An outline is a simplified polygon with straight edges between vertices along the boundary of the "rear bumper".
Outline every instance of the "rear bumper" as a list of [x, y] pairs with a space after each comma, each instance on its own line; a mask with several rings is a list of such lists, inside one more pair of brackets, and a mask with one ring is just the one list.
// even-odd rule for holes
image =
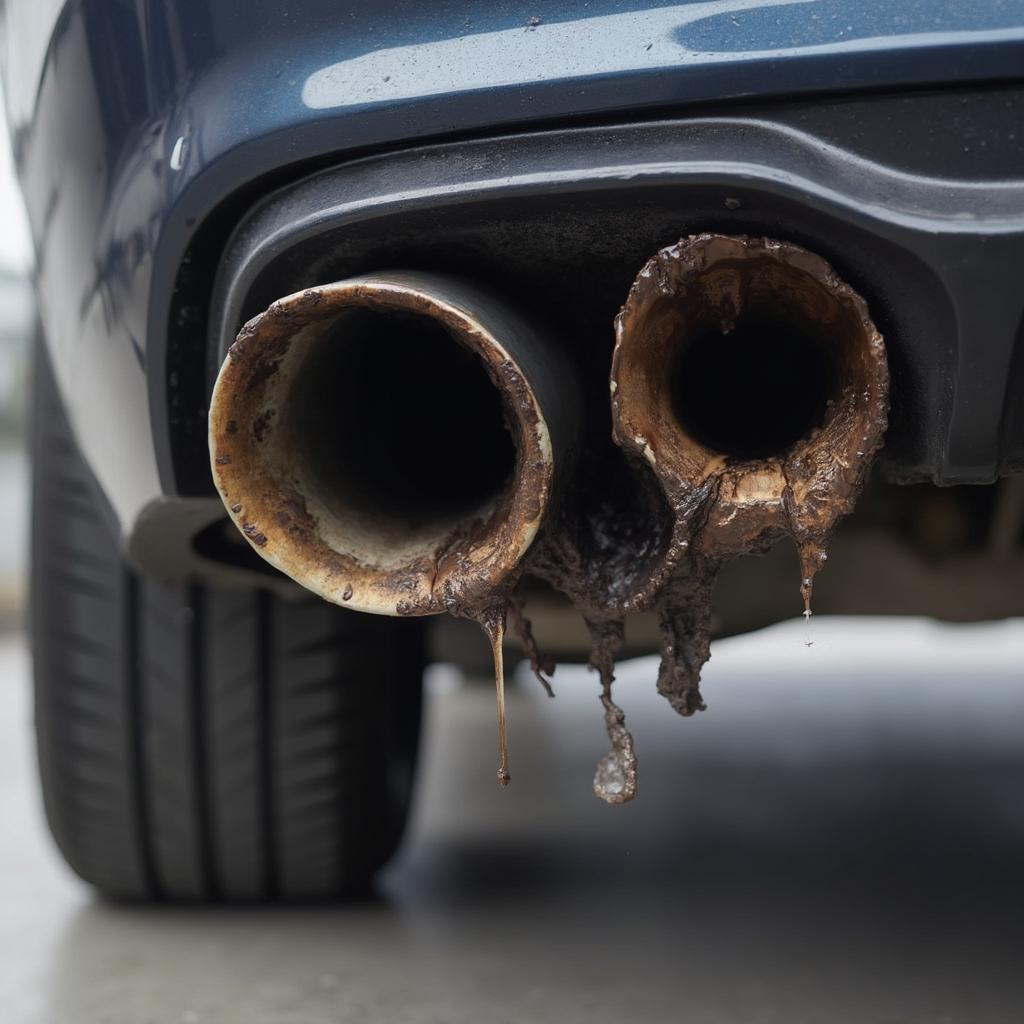
[[866, 299], [887, 341], [893, 377], [893, 414], [882, 461], [890, 477], [903, 482], [984, 483], [1024, 466], [1014, 375], [1024, 300], [1017, 282], [1024, 255], [1024, 181], [976, 179], [965, 161], [971, 150], [951, 145], [940, 127], [970, 108], [972, 130], [995, 142], [1009, 132], [1000, 115], [983, 124], [987, 111], [1024, 110], [1024, 94], [1004, 89], [997, 104], [987, 92], [797, 104], [747, 113], [596, 128], [555, 130], [498, 139], [448, 143], [365, 159], [319, 173], [277, 192], [243, 219], [223, 255], [210, 309], [211, 376], [241, 325], [281, 295], [390, 264], [480, 278], [557, 326], [556, 336], [606, 379], [612, 322], [635, 272], [653, 251], [685, 234], [707, 231], [784, 237], [824, 256]]

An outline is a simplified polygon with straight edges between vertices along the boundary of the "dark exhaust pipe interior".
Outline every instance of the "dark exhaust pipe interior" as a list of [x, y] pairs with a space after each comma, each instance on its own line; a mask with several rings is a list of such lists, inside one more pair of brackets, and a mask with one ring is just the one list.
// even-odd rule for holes
[[492, 294], [467, 283], [418, 272], [389, 272], [318, 286], [281, 299], [243, 328], [220, 371], [210, 412], [211, 463], [219, 491], [236, 525], [263, 558], [327, 600], [361, 610], [387, 614], [476, 613], [497, 604], [513, 582], [547, 510], [558, 471], [562, 473], [577, 432], [576, 384], [553, 347], [527, 321]]
[[804, 436], [823, 426], [829, 402], [838, 397], [838, 368], [835, 354], [819, 335], [820, 326], [782, 318], [767, 311], [752, 310], [744, 313], [726, 334], [719, 325], [706, 327], [674, 342], [678, 349], [669, 371], [673, 413], [684, 431], [706, 447], [738, 460], [758, 459], [784, 452]]
[[517, 457], [503, 397], [488, 375], [483, 361], [436, 321], [421, 314], [355, 308], [342, 314], [316, 341], [296, 373], [290, 404], [282, 413], [296, 456], [308, 464], [307, 480], [326, 509], [359, 520], [362, 529], [389, 543], [396, 535], [404, 541], [481, 513], [510, 487]]

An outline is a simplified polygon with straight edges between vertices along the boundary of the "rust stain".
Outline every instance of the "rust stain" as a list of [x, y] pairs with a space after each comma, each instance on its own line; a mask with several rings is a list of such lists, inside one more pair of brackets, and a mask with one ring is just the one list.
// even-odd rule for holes
[[270, 428], [271, 421], [276, 413], [276, 409], [264, 409], [254, 420], [252, 428], [254, 437], [257, 443], [262, 443], [265, 439], [267, 433]]
[[242, 524], [241, 528], [244, 535], [255, 545], [261, 547], [265, 546], [268, 542], [267, 536], [254, 524], [247, 522]]
[[[851, 511], [884, 436], [888, 412], [888, 375], [884, 345], [862, 299], [823, 259], [793, 244], [766, 239], [703, 234], [662, 250], [642, 269], [616, 321], [616, 346], [613, 358], [613, 428], [616, 442], [639, 461], [643, 454], [637, 436], [654, 436], [660, 457], [650, 466], [674, 518], [672, 550], [686, 552], [667, 575], [654, 573], [639, 602], [659, 609], [663, 642], [659, 689], [680, 713], [688, 715], [705, 707], [699, 688], [700, 669], [709, 656], [710, 597], [718, 571], [725, 559], [766, 550], [776, 539], [789, 534], [798, 548], [800, 591], [805, 615], [810, 615], [814, 578], [825, 562], [829, 540], [840, 518]], [[810, 331], [836, 369], [834, 391], [824, 404], [823, 420], [781, 450], [760, 458], [724, 457], [694, 437], [667, 410], [663, 381], [674, 350], [700, 325], [716, 327], [726, 337], [744, 315], [763, 316], [767, 312]]]

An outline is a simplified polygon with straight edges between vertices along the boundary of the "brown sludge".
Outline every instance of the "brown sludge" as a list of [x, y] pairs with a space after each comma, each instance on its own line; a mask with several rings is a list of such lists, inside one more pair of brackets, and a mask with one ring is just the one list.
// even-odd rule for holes
[[637, 791], [637, 762], [633, 737], [625, 725], [625, 715], [612, 699], [615, 660], [623, 642], [624, 629], [621, 619], [601, 622], [587, 622], [593, 640], [590, 664], [599, 674], [602, 689], [601, 700], [604, 710], [605, 725], [612, 748], [598, 763], [593, 784], [595, 795], [611, 804], [625, 803], [633, 799]]
[[[498, 712], [500, 785], [509, 783], [502, 646], [507, 616], [546, 692], [555, 665], [538, 651], [516, 587], [525, 575], [541, 578], [566, 595], [588, 622], [610, 749], [597, 766], [594, 793], [609, 803], [625, 803], [637, 793], [637, 767], [633, 739], [612, 696], [614, 665], [631, 612], [656, 608], [662, 635], [658, 690], [682, 716], [704, 709], [699, 675], [710, 654], [711, 597], [720, 568], [729, 558], [763, 552], [785, 535], [798, 547], [802, 609], [810, 615], [813, 584], [838, 521], [851, 511], [883, 438], [889, 409], [885, 347], [862, 298], [819, 257], [795, 245], [759, 238], [702, 234], [660, 250], [641, 270], [615, 322], [615, 343], [610, 380], [613, 447], [574, 454], [563, 422], [559, 444], [548, 444], [547, 420], [558, 405], [536, 398], [535, 383], [493, 343], [478, 351], [503, 399], [507, 425], [516, 443], [516, 472], [485, 516], [465, 519], [433, 549], [404, 568], [384, 574], [326, 546], [300, 488], [280, 487], [267, 472], [245, 475], [256, 451], [269, 452], [283, 416], [265, 416], [267, 383], [288, 360], [293, 327], [313, 323], [320, 298], [316, 288], [271, 307], [269, 343], [254, 351], [260, 320], [245, 327], [221, 377], [237, 377], [243, 395], [211, 409], [211, 452], [219, 490], [236, 517], [244, 505], [246, 534], [262, 555], [328, 599], [366, 610], [415, 615], [446, 611], [478, 621], [492, 646]], [[721, 443], [679, 403], [700, 367], [691, 353], [705, 351], [720, 360], [731, 348], [783, 364], [775, 346], [794, 345], [793, 337], [806, 339], [814, 373], [793, 362], [796, 385], [781, 388], [778, 411], [784, 420], [793, 401], [806, 407], [792, 436], [779, 435], [769, 395], [731, 396], [729, 356], [705, 390], [719, 389], [727, 423], [744, 423], [748, 438]], [[480, 331], [470, 320], [452, 320], [451, 307], [414, 296], [417, 310], [445, 317], [456, 339], [479, 346]], [[324, 304], [362, 301], [377, 281], [332, 285]], [[411, 299], [390, 283], [373, 301], [409, 306]], [[298, 508], [279, 531], [276, 519], [260, 511]], [[302, 577], [312, 564], [314, 584]]]
[[[659, 582], [653, 602], [661, 614], [663, 642], [659, 689], [684, 716], [705, 708], [699, 692], [699, 672], [709, 656], [710, 598], [718, 571], [725, 559], [764, 551], [781, 536], [789, 535], [797, 545], [804, 612], [810, 614], [813, 579], [825, 561], [828, 542], [839, 520], [852, 510], [887, 426], [889, 380], [883, 340], [871, 321], [864, 300], [820, 258], [795, 245], [764, 239], [705, 234], [686, 239], [659, 252], [641, 271], [617, 320], [612, 373], [612, 425], [618, 445], [650, 467], [674, 516], [673, 546], [687, 548], [666, 581]], [[711, 333], [722, 346], [733, 332], [740, 334], [744, 324], [777, 325], [812, 339], [828, 375], [821, 380], [820, 410], [793, 440], [755, 458], [719, 451], [681, 423], [668, 383], [680, 349]], [[774, 337], [766, 326], [764, 344]]]
[[505, 787], [510, 783], [506, 715], [503, 646], [506, 622], [505, 606], [497, 605], [487, 609], [480, 613], [477, 620], [488, 639], [491, 649], [494, 668], [497, 712], [499, 760], [497, 779], [500, 786]]

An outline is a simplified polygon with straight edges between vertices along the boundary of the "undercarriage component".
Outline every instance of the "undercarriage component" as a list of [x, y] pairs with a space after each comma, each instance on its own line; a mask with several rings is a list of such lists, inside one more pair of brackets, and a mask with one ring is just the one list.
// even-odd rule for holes
[[479, 622], [491, 645], [498, 701], [500, 784], [509, 782], [502, 649], [509, 608], [541, 682], [545, 665], [513, 588], [526, 573], [543, 579], [571, 600], [587, 622], [611, 749], [599, 764], [594, 791], [609, 803], [628, 802], [637, 790], [636, 757], [624, 714], [612, 699], [613, 672], [627, 614], [655, 609], [660, 625], [662, 660], [657, 688], [685, 716], [703, 708], [698, 679], [710, 652], [712, 587], [725, 560], [744, 553], [762, 553], [786, 533], [798, 544], [805, 615], [810, 615], [811, 588], [838, 520], [852, 509], [886, 429], [889, 379], [884, 345], [863, 301], [821, 258], [795, 245], [763, 238], [702, 234], [661, 250], [642, 268], [617, 319], [610, 380], [613, 447], [596, 439], [574, 451], [582, 432], [576, 380], [560, 361], [558, 348], [485, 292], [433, 275], [391, 272], [312, 288], [277, 301], [242, 329], [219, 374], [209, 417], [211, 460], [219, 491], [235, 523], [255, 550], [294, 579], [332, 602], [383, 614], [415, 615], [447, 611]]
[[826, 560], [828, 540], [840, 518], [851, 511], [882, 441], [887, 422], [889, 381], [884, 345], [863, 301], [821, 258], [793, 244], [760, 238], [702, 234], [663, 249], [643, 267], [616, 322], [616, 342], [611, 379], [613, 427], [617, 443], [651, 468], [672, 512], [672, 540], [635, 601], [639, 605], [656, 604], [663, 627], [663, 660], [659, 688], [683, 715], [703, 708], [698, 673], [709, 655], [711, 589], [723, 560], [744, 553], [760, 553], [786, 533], [798, 544], [805, 615], [810, 616], [813, 579]]
[[363, 611], [390, 614], [466, 613], [484, 605], [508, 583], [537, 534], [575, 433], [574, 381], [561, 368], [557, 353], [522, 319], [486, 293], [454, 281], [421, 273], [386, 273], [310, 288], [280, 300], [244, 326], [224, 363], [215, 388], [210, 415], [211, 462], [217, 486], [235, 524], [260, 556], [326, 600]]

